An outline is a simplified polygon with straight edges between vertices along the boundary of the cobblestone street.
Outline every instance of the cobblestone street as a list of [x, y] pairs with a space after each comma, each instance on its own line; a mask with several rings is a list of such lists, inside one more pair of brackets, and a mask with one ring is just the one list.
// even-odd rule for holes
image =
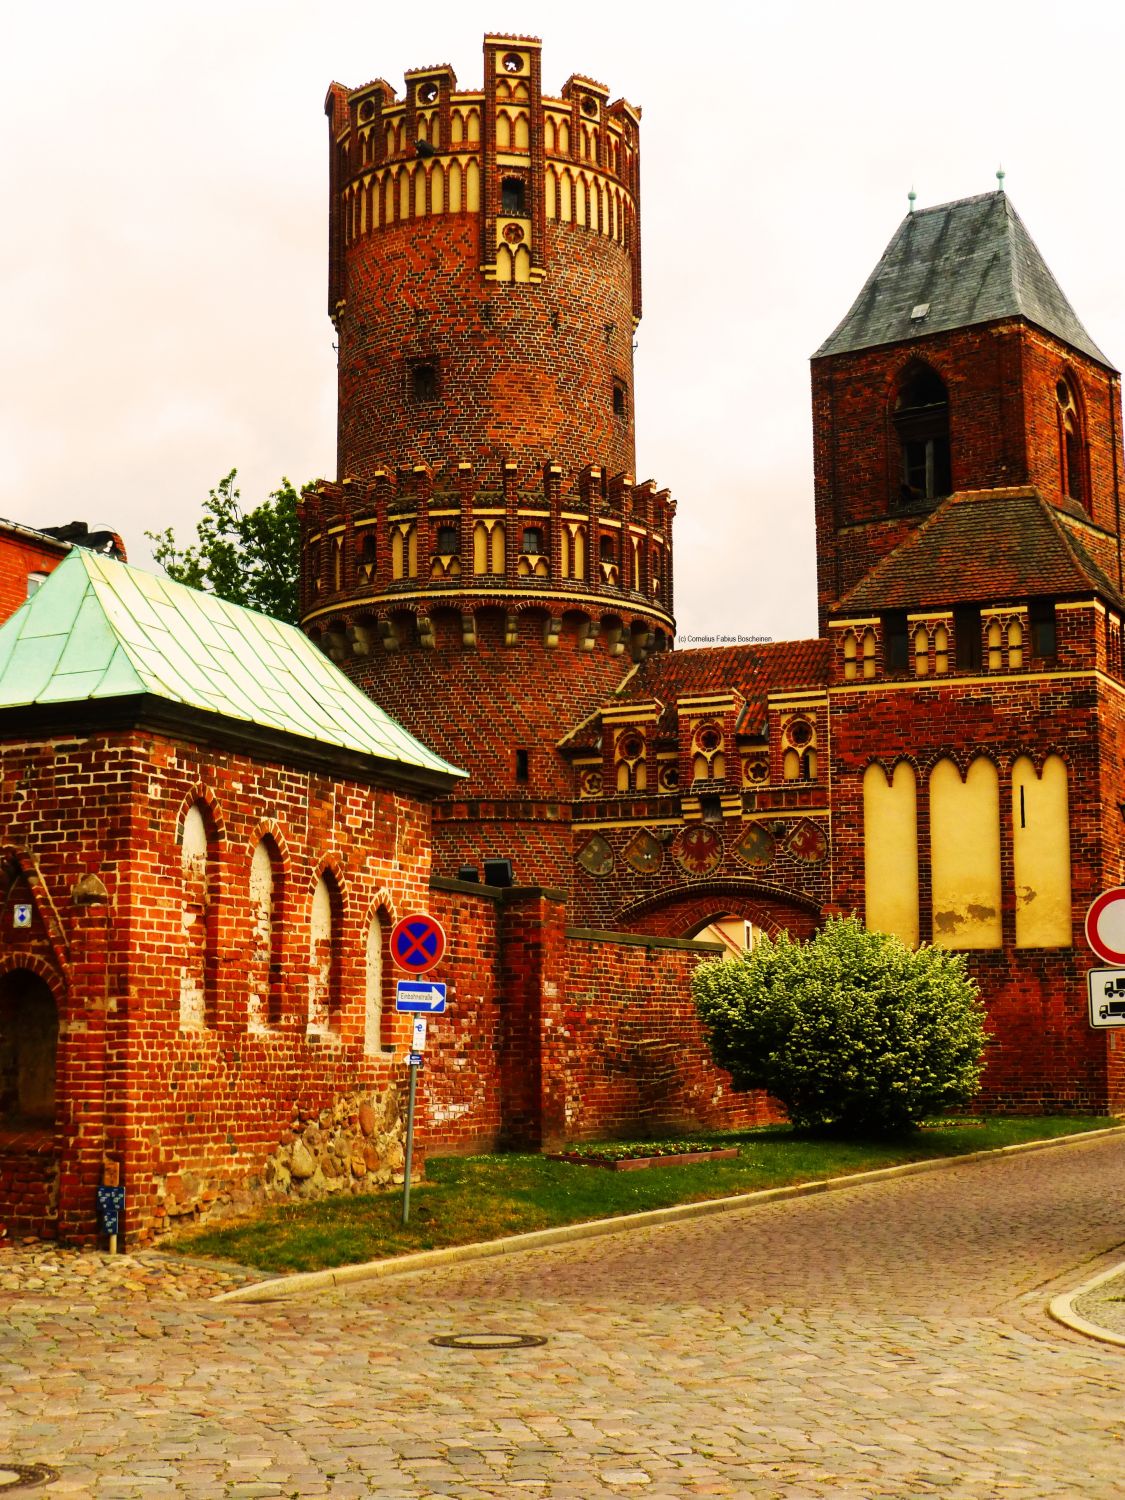
[[[32, 1493], [130, 1500], [140, 1496], [457, 1497], [741, 1496], [846, 1500], [1020, 1497], [1115, 1500], [1123, 1493], [1125, 1350], [1090, 1341], [1050, 1321], [1047, 1300], [1123, 1256], [1125, 1139], [1115, 1137], [886, 1181], [665, 1228], [640, 1231], [262, 1306], [208, 1303], [206, 1274], [107, 1273], [96, 1258], [40, 1275], [24, 1249], [0, 1250], [0, 1495], [4, 1465], [49, 1464], [60, 1476]], [[543, 1348], [470, 1352], [431, 1346], [432, 1336], [485, 1330], [544, 1335]]]

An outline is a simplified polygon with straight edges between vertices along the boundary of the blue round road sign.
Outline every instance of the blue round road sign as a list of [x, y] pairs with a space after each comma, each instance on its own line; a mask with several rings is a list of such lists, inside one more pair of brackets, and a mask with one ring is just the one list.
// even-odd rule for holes
[[444, 929], [436, 919], [425, 913], [414, 913], [401, 919], [392, 930], [390, 941], [392, 959], [397, 967], [413, 974], [425, 973], [439, 963], [445, 951], [446, 939]]

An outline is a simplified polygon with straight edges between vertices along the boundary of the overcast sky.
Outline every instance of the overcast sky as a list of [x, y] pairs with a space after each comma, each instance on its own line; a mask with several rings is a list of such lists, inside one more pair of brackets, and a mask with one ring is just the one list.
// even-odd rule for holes
[[871, 0], [809, 0], [671, 5], [625, 0], [557, 4], [431, 0], [424, 6], [285, 0], [75, 0], [21, 7], [7, 0], [1, 66], [0, 515], [36, 526], [83, 519], [119, 529], [135, 562], [150, 563], [144, 531], [172, 524], [188, 539], [209, 486], [237, 466], [245, 500], [257, 503], [284, 474], [297, 483], [335, 474], [335, 363], [326, 305], [327, 85], [385, 77], [401, 94], [404, 70], [447, 60], [463, 87], [479, 86], [484, 31], [541, 35], [546, 93], [581, 71], [642, 107], [644, 317], [637, 336], [638, 480], [652, 476], [677, 496], [676, 609], [681, 634], [815, 634], [808, 357], [844, 314], [905, 212], [912, 183], [921, 207], [993, 189], [1002, 162], [1010, 197], [1094, 340], [1118, 363], [1125, 355], [1120, 97], [1125, 6], [984, 0], [917, 6]]

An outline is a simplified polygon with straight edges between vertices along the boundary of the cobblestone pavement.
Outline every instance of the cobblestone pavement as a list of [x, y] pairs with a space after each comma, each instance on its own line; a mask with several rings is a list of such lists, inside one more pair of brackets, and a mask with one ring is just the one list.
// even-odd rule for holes
[[[194, 1269], [162, 1293], [135, 1269], [111, 1283], [93, 1256], [88, 1271], [29, 1276], [18, 1247], [0, 1257], [0, 1325], [0, 1492], [6, 1465], [50, 1464], [60, 1476], [32, 1493], [132, 1500], [136, 1497], [351, 1497], [590, 1500], [612, 1495], [857, 1500], [1119, 1499], [1125, 1490], [1125, 1350], [1083, 1339], [1045, 1316], [1047, 1299], [1123, 1256], [1125, 1140], [1120, 1137], [959, 1166], [755, 1209], [266, 1305], [212, 1304], [173, 1292], [207, 1283]], [[545, 1335], [543, 1348], [470, 1352], [431, 1346], [431, 1336], [485, 1330]]]

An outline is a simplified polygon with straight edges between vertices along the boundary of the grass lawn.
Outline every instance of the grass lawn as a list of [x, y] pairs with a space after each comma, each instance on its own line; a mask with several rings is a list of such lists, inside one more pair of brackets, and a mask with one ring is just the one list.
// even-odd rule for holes
[[940, 1121], [901, 1138], [872, 1140], [845, 1140], [782, 1126], [690, 1138], [695, 1141], [740, 1148], [738, 1159], [619, 1172], [516, 1154], [429, 1158], [425, 1183], [411, 1188], [411, 1224], [401, 1226], [401, 1192], [336, 1197], [309, 1203], [271, 1207], [249, 1220], [182, 1233], [162, 1248], [237, 1262], [271, 1273], [311, 1270], [390, 1257], [416, 1251], [493, 1239], [512, 1234], [825, 1178], [934, 1157], [943, 1157], [1094, 1130], [1119, 1122], [1101, 1117], [1022, 1117]]

